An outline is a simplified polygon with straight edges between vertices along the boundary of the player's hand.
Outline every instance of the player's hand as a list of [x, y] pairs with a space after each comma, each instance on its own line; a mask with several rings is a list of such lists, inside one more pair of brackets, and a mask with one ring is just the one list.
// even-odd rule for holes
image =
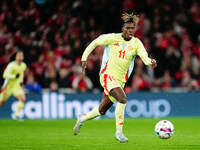
[[153, 68], [157, 67], [157, 63], [155, 59], [151, 59], [152, 66]]
[[16, 78], [19, 78], [20, 74], [18, 74], [20, 73], [16, 74]]
[[87, 67], [87, 61], [82, 61], [82, 77], [83, 79], [86, 73], [85, 72], [85, 71]]

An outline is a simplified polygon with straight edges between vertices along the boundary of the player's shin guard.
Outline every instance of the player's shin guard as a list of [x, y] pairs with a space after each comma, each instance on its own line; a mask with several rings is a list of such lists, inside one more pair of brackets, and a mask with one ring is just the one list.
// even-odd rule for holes
[[24, 106], [24, 102], [23, 101], [19, 101], [18, 104], [17, 110], [16, 111], [15, 116], [19, 117], [20, 112], [21, 110]]
[[81, 117], [80, 120], [82, 122], [92, 119], [93, 119], [101, 115], [99, 111], [99, 106], [96, 107], [91, 111]]
[[115, 111], [116, 125], [117, 132], [118, 131], [122, 131], [124, 122], [124, 113], [126, 104], [121, 103], [117, 103], [117, 105]]

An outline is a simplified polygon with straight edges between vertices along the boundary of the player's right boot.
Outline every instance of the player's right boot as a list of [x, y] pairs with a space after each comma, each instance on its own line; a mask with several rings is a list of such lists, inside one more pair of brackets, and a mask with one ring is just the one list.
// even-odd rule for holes
[[12, 117], [12, 119], [20, 122], [23, 122], [24, 120], [18, 116], [15, 115], [15, 113]]
[[80, 115], [77, 117], [77, 121], [73, 129], [73, 131], [74, 135], [78, 135], [78, 134], [80, 131], [80, 129], [82, 125], [81, 119], [82, 115]]
[[128, 138], [124, 136], [123, 132], [121, 132], [117, 131], [115, 134], [115, 139], [119, 141], [121, 142], [119, 143], [124, 143], [128, 142]]

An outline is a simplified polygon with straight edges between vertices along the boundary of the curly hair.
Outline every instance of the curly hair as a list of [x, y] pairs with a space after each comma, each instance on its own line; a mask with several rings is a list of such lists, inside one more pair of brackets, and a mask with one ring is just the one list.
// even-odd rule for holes
[[130, 22], [134, 24], [134, 26], [136, 26], [139, 20], [139, 15], [133, 13], [129, 14], [127, 13], [123, 13], [121, 18], [122, 18], [124, 24]]

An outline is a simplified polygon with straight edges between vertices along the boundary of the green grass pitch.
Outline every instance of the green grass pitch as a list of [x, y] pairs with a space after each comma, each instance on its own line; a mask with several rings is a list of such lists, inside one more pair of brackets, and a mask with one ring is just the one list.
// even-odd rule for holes
[[129, 143], [120, 143], [114, 139], [115, 127], [115, 119], [108, 119], [94, 120], [85, 122], [81, 129], [80, 135], [73, 136], [72, 129], [75, 123], [75, 120], [26, 120], [23, 122], [18, 122], [11, 120], [0, 120], [0, 150], [200, 150], [200, 118], [164, 118], [170, 120], [174, 124], [175, 128], [175, 132], [171, 139], [164, 140], [159, 138], [155, 136], [154, 131], [154, 127], [157, 122], [162, 119], [129, 119], [131, 118], [125, 120], [124, 133], [129, 139]]

